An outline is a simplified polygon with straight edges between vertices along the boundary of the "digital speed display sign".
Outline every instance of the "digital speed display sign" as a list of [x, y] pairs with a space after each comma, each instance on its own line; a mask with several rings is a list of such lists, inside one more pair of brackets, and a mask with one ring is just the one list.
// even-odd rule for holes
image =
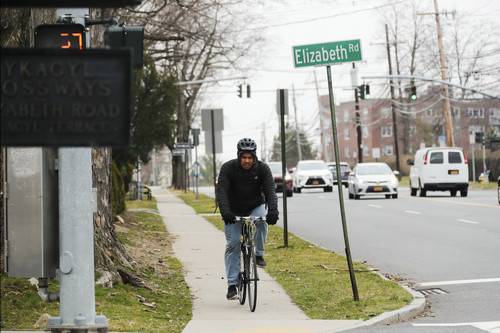
[[86, 36], [85, 27], [80, 24], [44, 24], [36, 27], [35, 32], [35, 48], [49, 48], [72, 49], [82, 49], [86, 48]]

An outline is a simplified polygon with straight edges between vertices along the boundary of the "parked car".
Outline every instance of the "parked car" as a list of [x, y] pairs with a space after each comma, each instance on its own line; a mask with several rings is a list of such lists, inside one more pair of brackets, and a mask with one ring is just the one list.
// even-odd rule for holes
[[293, 180], [293, 186], [294, 192], [301, 193], [302, 189], [307, 188], [323, 188], [324, 192], [332, 192], [333, 188], [333, 177], [327, 165], [324, 161], [320, 160], [302, 160], [297, 163], [296, 169], [294, 173]]
[[[274, 180], [276, 187], [276, 192], [283, 192], [282, 166], [282, 162], [267, 162], [267, 163], [271, 170]], [[288, 171], [289, 170], [286, 170], [285, 177], [285, 184], [287, 198], [293, 196], [293, 181], [291, 176]]]
[[411, 196], [416, 196], [418, 191], [421, 197], [425, 197], [428, 191], [450, 191], [451, 196], [456, 196], [458, 190], [462, 197], [466, 197], [468, 193], [468, 178], [469, 176], [467, 159], [463, 152], [462, 148], [454, 147], [433, 147], [418, 150], [415, 155], [415, 159], [406, 161], [411, 165], [410, 172], [410, 182]]
[[394, 199], [398, 198], [398, 187], [399, 183], [396, 175], [400, 174], [396, 171], [393, 172], [386, 163], [378, 162], [376, 163], [358, 163], [350, 174], [349, 176], [348, 187], [349, 199], [359, 199], [363, 196], [380, 195], [384, 195], [388, 199], [392, 197]]
[[[340, 162], [341, 182], [347, 189], [348, 185], [348, 180], [351, 169], [348, 163], [344, 162]], [[332, 174], [333, 178], [333, 183], [337, 185], [337, 180], [336, 163], [327, 163], [328, 166]]]

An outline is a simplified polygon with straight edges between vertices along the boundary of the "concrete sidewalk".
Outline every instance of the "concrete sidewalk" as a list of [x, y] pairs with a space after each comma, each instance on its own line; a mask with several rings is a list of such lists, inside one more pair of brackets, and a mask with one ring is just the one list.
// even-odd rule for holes
[[169, 232], [174, 238], [173, 248], [175, 255], [182, 263], [184, 267], [186, 280], [190, 288], [193, 298], [193, 317], [184, 330], [184, 333], [317, 333], [337, 332], [362, 325], [362, 321], [354, 320], [310, 320], [291, 300], [279, 284], [272, 279], [264, 270], [259, 269], [260, 279], [258, 286], [258, 298], [256, 311], [251, 313], [247, 304], [242, 306], [236, 301], [229, 301], [225, 299], [227, 288], [224, 271], [224, 260], [225, 238], [223, 232], [217, 229], [171, 192], [165, 189], [153, 188], [153, 194], [157, 200], [159, 212], [163, 219]]

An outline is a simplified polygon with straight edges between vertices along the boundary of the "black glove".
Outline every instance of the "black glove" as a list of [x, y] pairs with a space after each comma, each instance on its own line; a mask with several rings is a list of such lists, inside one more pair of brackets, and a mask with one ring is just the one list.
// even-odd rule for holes
[[279, 215], [278, 211], [271, 211], [270, 213], [269, 211], [266, 217], [266, 220], [267, 224], [271, 225], [275, 225], [277, 223], [279, 216]]
[[222, 215], [222, 219], [223, 218], [225, 224], [231, 224], [235, 223], [236, 216], [231, 212], [227, 212]]

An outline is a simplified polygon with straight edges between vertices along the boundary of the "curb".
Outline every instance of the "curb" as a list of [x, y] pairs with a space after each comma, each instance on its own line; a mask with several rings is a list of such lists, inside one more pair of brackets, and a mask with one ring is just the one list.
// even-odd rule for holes
[[424, 312], [426, 305], [426, 298], [420, 293], [406, 286], [400, 285], [413, 296], [413, 301], [409, 304], [399, 309], [383, 313], [380, 315], [368, 320], [363, 323], [363, 326], [369, 326], [377, 324], [390, 324], [398, 322], [406, 321]]
[[[378, 324], [387, 325], [399, 322], [407, 321], [420, 314], [424, 312], [427, 304], [426, 299], [424, 295], [412, 289], [405, 285], [399, 285], [412, 295], [413, 299], [409, 304], [399, 309], [383, 313], [356, 326], [356, 328], [365, 327], [374, 325]], [[390, 280], [379, 272], [378, 272], [374, 272], [382, 278], [386, 280]]]

